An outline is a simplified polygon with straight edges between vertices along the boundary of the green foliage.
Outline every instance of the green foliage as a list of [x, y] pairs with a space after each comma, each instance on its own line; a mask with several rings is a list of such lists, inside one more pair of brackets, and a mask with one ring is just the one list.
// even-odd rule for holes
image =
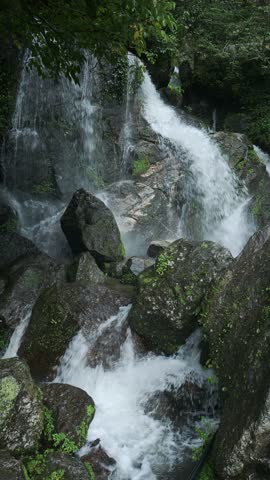
[[215, 480], [215, 476], [214, 469], [212, 464], [208, 462], [208, 463], [205, 464], [202, 470], [199, 475], [198, 480]]
[[89, 480], [95, 480], [95, 475], [91, 465], [89, 462], [86, 462], [84, 463], [87, 470], [89, 476]]
[[44, 180], [43, 182], [39, 184], [34, 186], [32, 190], [32, 193], [38, 195], [50, 194], [54, 192], [55, 191], [53, 183], [51, 180]]
[[207, 446], [213, 435], [213, 426], [207, 419], [203, 418], [201, 423], [200, 426], [195, 427], [195, 431], [197, 435], [199, 440], [201, 441], [201, 445], [198, 447], [193, 447], [192, 452], [192, 458], [194, 461], [198, 461], [201, 457], [204, 451]]
[[78, 428], [77, 433], [82, 442], [82, 444], [84, 444], [87, 438], [87, 434], [90, 422], [91, 422], [93, 418], [95, 413], [95, 409], [94, 405], [91, 404], [87, 406], [87, 410], [85, 419], [81, 422], [79, 429]]
[[78, 451], [78, 447], [75, 442], [69, 439], [65, 434], [66, 433], [60, 432], [62, 433], [55, 433], [52, 435], [54, 448], [63, 452], [64, 453], [69, 454], [74, 453]]
[[156, 271], [159, 276], [162, 276], [167, 272], [170, 267], [171, 258], [166, 252], [160, 254], [157, 260], [155, 268]]
[[64, 479], [65, 471], [63, 469], [59, 469], [53, 472], [48, 476], [47, 476], [45, 480], [62, 480]]
[[53, 415], [51, 411], [51, 410], [46, 407], [44, 407], [44, 427], [43, 434], [45, 438], [48, 442], [52, 442], [53, 438], [53, 434], [55, 430], [54, 423]]
[[13, 43], [19, 48], [29, 48], [32, 53], [29, 63], [29, 68], [34, 66], [42, 76], [45, 71], [56, 79], [61, 71], [69, 78], [78, 81], [78, 74], [84, 58], [84, 50], [90, 50], [97, 59], [102, 57], [112, 61], [123, 56], [130, 49], [140, 55], [147, 50], [147, 42], [150, 37], [166, 43], [175, 28], [175, 23], [172, 13], [175, 6], [173, 1], [140, 0], [135, 3], [131, 0], [106, 0], [106, 2], [99, 0], [2, 0], [0, 11], [0, 35], [2, 42], [9, 44]]
[[126, 254], [124, 246], [122, 242], [119, 244], [118, 251], [119, 255], [123, 258], [124, 258]]
[[143, 157], [143, 158], [135, 160], [133, 167], [132, 174], [135, 176], [141, 175], [145, 173], [149, 168], [150, 166], [150, 162], [148, 157], [146, 156]]

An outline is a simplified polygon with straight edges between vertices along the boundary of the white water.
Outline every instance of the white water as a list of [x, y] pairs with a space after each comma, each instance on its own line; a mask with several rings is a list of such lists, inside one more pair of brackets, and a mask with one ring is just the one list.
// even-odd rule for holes
[[9, 345], [3, 357], [4, 358], [9, 358], [17, 356], [17, 353], [21, 343], [22, 338], [27, 327], [31, 316], [31, 312], [28, 312], [17, 326], [14, 331], [12, 335], [10, 340]]
[[[190, 238], [214, 240], [230, 248], [234, 255], [239, 253], [248, 239], [252, 232], [252, 227], [248, 223], [245, 217], [243, 207], [247, 197], [245, 192], [240, 193], [236, 178], [221, 153], [218, 147], [211, 139], [207, 132], [188, 124], [177, 114], [173, 108], [165, 104], [156, 90], [148, 74], [146, 73], [142, 89], [144, 104], [144, 114], [146, 119], [155, 131], [171, 142], [180, 160], [187, 162], [190, 175], [186, 183], [186, 194], [187, 202], [183, 210], [179, 228], [179, 233]], [[231, 219], [235, 220], [238, 214], [238, 223], [233, 221], [233, 228], [228, 228]], [[224, 236], [224, 227], [226, 231]]]
[[[158, 474], [164, 467], [167, 469], [174, 464], [180, 464], [183, 458], [184, 450], [194, 442], [187, 430], [181, 433], [175, 433], [169, 421], [159, 421], [144, 412], [144, 406], [148, 398], [156, 392], [163, 391], [170, 385], [179, 386], [183, 384], [188, 375], [194, 374], [199, 382], [205, 380], [210, 374], [202, 369], [199, 364], [198, 333], [189, 342], [186, 347], [182, 348], [177, 356], [169, 357], [149, 355], [141, 357], [136, 354], [130, 332], [122, 348], [121, 356], [111, 370], [105, 370], [100, 366], [91, 369], [87, 364], [87, 354], [89, 350], [89, 344], [80, 332], [72, 341], [62, 361], [55, 381], [68, 383], [83, 389], [94, 398], [96, 405], [96, 412], [94, 420], [90, 426], [87, 440], [92, 441], [99, 438], [103, 447], [117, 462], [116, 480], [152, 480], [163, 477]], [[130, 307], [122, 307], [117, 316], [111, 318], [98, 329], [96, 339], [113, 323], [120, 328], [127, 316]]]
[[265, 152], [259, 147], [254, 145], [254, 149], [258, 156], [266, 166], [266, 169], [269, 175], [270, 175], [270, 155]]

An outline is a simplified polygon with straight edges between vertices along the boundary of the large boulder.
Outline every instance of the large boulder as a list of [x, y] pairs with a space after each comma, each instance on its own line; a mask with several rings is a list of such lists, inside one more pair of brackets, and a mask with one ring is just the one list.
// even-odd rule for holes
[[7, 266], [11, 264], [16, 260], [21, 257], [31, 255], [36, 255], [40, 253], [36, 246], [31, 241], [24, 237], [16, 233], [0, 233], [0, 270]]
[[196, 328], [203, 301], [213, 282], [217, 277], [230, 263], [232, 259], [230, 252], [226, 249], [212, 242], [198, 242], [181, 239], [173, 243], [159, 255], [155, 265], [142, 273], [139, 277], [139, 290], [129, 316], [131, 328], [142, 338], [148, 348], [155, 351], [169, 354], [174, 353], [192, 332]]
[[80, 448], [84, 445], [87, 439], [87, 434], [89, 425], [94, 418], [95, 406], [93, 399], [84, 391], [79, 388], [70, 385], [53, 383], [51, 384], [42, 384], [40, 385], [43, 395], [43, 402], [44, 404], [52, 415], [54, 422], [54, 428], [56, 433], [63, 433]]
[[36, 463], [30, 463], [26, 464], [27, 473], [28, 471], [34, 474], [33, 478], [36, 480], [43, 480], [47, 479], [54, 480], [89, 480], [95, 477], [90, 477], [90, 473], [92, 470], [90, 464], [84, 464], [78, 457], [60, 452], [56, 451], [48, 451], [41, 457], [37, 457]]
[[64, 264], [58, 264], [46, 255], [39, 254], [37, 255], [28, 255], [18, 259], [9, 267], [5, 269], [4, 277], [5, 279], [5, 289], [0, 299], [0, 315], [11, 328], [15, 328], [31, 310], [42, 289], [56, 283], [61, 283], [65, 282], [66, 273]]
[[93, 286], [78, 282], [59, 286], [55, 285], [43, 290], [34, 306], [29, 324], [26, 331], [18, 354], [26, 359], [30, 367], [31, 372], [34, 378], [41, 380], [52, 378], [61, 357], [65, 352], [68, 344], [81, 327], [84, 334], [91, 339], [95, 337], [98, 326], [112, 316], [117, 314], [119, 307], [130, 303], [130, 290], [117, 285], [108, 286], [98, 285]]
[[103, 202], [96, 197], [80, 188], [73, 196], [68, 206], [61, 219], [61, 226], [66, 236], [73, 253], [78, 254], [85, 251], [89, 251], [99, 262], [119, 260], [123, 258], [125, 254], [121, 239], [119, 230], [113, 215]]
[[0, 450], [0, 464], [1, 480], [25, 480], [25, 478], [23, 474], [21, 461], [20, 461], [16, 459], [6, 450]]
[[5, 448], [16, 454], [23, 454], [31, 452], [37, 448], [43, 429], [43, 412], [42, 397], [40, 389], [34, 384], [30, 374], [29, 369], [25, 363], [16, 358], [0, 360], [0, 448]]
[[210, 356], [218, 375], [223, 401], [223, 411], [220, 427], [214, 447], [214, 457], [216, 470], [220, 477], [225, 479], [236, 478], [242, 480], [249, 478], [256, 472], [254, 479], [264, 478], [263, 471], [269, 476], [270, 472], [269, 456], [270, 440], [270, 425], [269, 421], [270, 401], [270, 378], [269, 365], [270, 343], [270, 226], [256, 233], [249, 241], [242, 253], [225, 273], [212, 292], [204, 317], [204, 328], [210, 344]]

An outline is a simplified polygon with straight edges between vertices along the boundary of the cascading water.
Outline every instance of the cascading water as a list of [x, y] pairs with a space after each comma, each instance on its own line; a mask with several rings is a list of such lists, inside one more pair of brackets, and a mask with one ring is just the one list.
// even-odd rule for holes
[[[74, 338], [61, 362], [55, 382], [68, 383], [81, 388], [88, 392], [95, 399], [96, 407], [96, 415], [89, 429], [88, 436], [89, 442], [100, 438], [102, 447], [117, 461], [117, 470], [112, 478], [119, 480], [150, 480], [170, 478], [172, 473], [178, 465], [190, 458], [191, 447], [198, 442], [193, 430], [187, 426], [181, 430], [175, 431], [172, 424], [165, 416], [160, 420], [145, 411], [147, 403], [154, 395], [173, 387], [178, 389], [188, 378], [193, 377], [200, 384], [206, 382], [212, 371], [203, 370], [199, 363], [200, 353], [198, 347], [200, 336], [199, 332], [195, 333], [186, 346], [182, 348], [176, 356], [167, 358], [163, 356], [147, 355], [138, 355], [130, 332], [122, 347], [120, 359], [108, 370], [104, 370], [100, 365], [95, 368], [90, 368], [87, 364], [87, 355], [99, 337], [113, 324], [119, 329], [125, 320], [130, 307], [122, 307], [117, 316], [111, 318], [100, 327], [90, 345], [80, 333]], [[209, 415], [207, 410], [197, 414]], [[83, 454], [87, 447], [82, 450]]]
[[[239, 186], [235, 177], [218, 147], [203, 130], [187, 124], [181, 117], [177, 115], [173, 108], [165, 104], [156, 90], [148, 74], [146, 74], [142, 88], [142, 92], [144, 103], [144, 114], [146, 119], [157, 133], [170, 141], [179, 160], [185, 162], [188, 167], [188, 175], [186, 179], [185, 192], [186, 201], [183, 209], [179, 227], [178, 235], [199, 240], [207, 239], [217, 241], [230, 249], [235, 256], [239, 253], [253, 231], [254, 225], [250, 225], [245, 217], [245, 207], [247, 200], [247, 195], [245, 191], [239, 192]], [[236, 226], [235, 218], [238, 214], [240, 224]]]
[[270, 175], [270, 155], [265, 152], [259, 147], [254, 145], [254, 149], [256, 153], [262, 162], [266, 165], [266, 169], [269, 175]]

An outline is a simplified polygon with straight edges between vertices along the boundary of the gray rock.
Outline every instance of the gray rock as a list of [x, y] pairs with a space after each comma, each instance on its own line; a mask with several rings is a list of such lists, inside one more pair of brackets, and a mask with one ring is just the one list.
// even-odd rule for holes
[[147, 252], [147, 255], [154, 258], [158, 257], [158, 255], [168, 247], [173, 242], [166, 240], [156, 240], [158, 241], [153, 241], [150, 245]]
[[[0, 269], [2, 269], [13, 263], [13, 262], [21, 257], [25, 256], [41, 254], [35, 245], [31, 241], [24, 237], [16, 233], [0, 233]], [[9, 247], [12, 245], [12, 248]]]
[[61, 225], [69, 243], [73, 253], [77, 254], [88, 250], [99, 262], [119, 260], [124, 257], [124, 249], [122, 244], [119, 230], [113, 215], [103, 202], [91, 194], [80, 188], [73, 196], [72, 199], [63, 215], [61, 219]]
[[109, 480], [113, 471], [114, 471], [116, 467], [116, 463], [114, 459], [108, 456], [108, 455], [100, 445], [95, 448], [91, 449], [90, 453], [81, 458], [82, 460], [91, 464], [95, 476], [95, 480]]
[[22, 471], [22, 466], [20, 461], [11, 456], [9, 452], [6, 450], [0, 450], [0, 470], [1, 480], [25, 480], [25, 478]]
[[55, 472], [62, 472], [65, 480], [89, 480], [89, 475], [87, 470], [84, 464], [78, 457], [69, 455], [59, 452], [50, 452], [45, 458], [40, 475], [36, 476], [37, 480], [42, 480], [50, 477]]
[[139, 286], [137, 296], [130, 312], [129, 319], [131, 327], [143, 340], [146, 346], [152, 350], [169, 354], [174, 353], [192, 332], [196, 328], [203, 302], [205, 296], [218, 276], [232, 262], [232, 256], [228, 250], [212, 242], [198, 242], [181, 239], [173, 243], [159, 255], [155, 266], [148, 269], [138, 277]]
[[60, 358], [64, 354], [69, 343], [81, 327], [83, 332], [91, 340], [95, 338], [98, 326], [110, 317], [117, 314], [120, 306], [129, 304], [131, 300], [129, 289], [116, 283], [110, 286], [96, 285], [92, 286], [81, 283], [73, 283], [62, 285], [55, 285], [44, 290], [39, 297], [33, 309], [31, 318], [18, 353], [22, 357], [27, 360], [33, 377], [40, 380], [52, 379]]
[[94, 417], [95, 409], [95, 405], [93, 399], [84, 391], [79, 388], [70, 385], [53, 383], [51, 384], [42, 384], [40, 385], [43, 395], [43, 402], [52, 414], [54, 421], [55, 433], [64, 433], [71, 440], [80, 448], [86, 443], [88, 428]]
[[0, 360], [0, 409], [1, 413], [0, 420], [0, 444], [1, 448], [5, 448], [17, 454], [26, 454], [36, 450], [41, 437], [43, 428], [43, 413], [42, 396], [38, 387], [34, 384], [30, 374], [29, 369], [25, 363], [16, 358]]
[[246, 479], [258, 468], [262, 469], [269, 474], [269, 458], [268, 453], [270, 446], [270, 424], [269, 420], [270, 402], [269, 354], [270, 348], [270, 298], [269, 294], [270, 276], [270, 226], [255, 234], [249, 241], [242, 253], [223, 276], [212, 292], [204, 318], [204, 329], [207, 334], [210, 347], [210, 356], [219, 378], [221, 393], [223, 397], [223, 410], [220, 427], [213, 450], [216, 470], [219, 476], [227, 480], [233, 478]]
[[68, 273], [69, 281], [81, 281], [92, 284], [99, 284], [104, 283], [105, 277], [103, 273], [97, 265], [95, 260], [89, 252], [83, 252], [79, 257], [75, 259], [68, 269]]
[[66, 276], [65, 265], [58, 264], [46, 255], [39, 254], [32, 256], [25, 256], [15, 261], [11, 267], [5, 269], [5, 275], [6, 287], [4, 292], [0, 299], [0, 315], [10, 327], [15, 328], [20, 322], [31, 310], [42, 289], [56, 283], [64, 283]]
[[248, 153], [250, 149], [253, 149], [253, 147], [246, 135], [238, 133], [220, 131], [211, 136], [218, 144], [223, 152], [228, 158], [228, 162], [231, 167], [234, 168], [238, 165], [237, 164], [247, 158]]

